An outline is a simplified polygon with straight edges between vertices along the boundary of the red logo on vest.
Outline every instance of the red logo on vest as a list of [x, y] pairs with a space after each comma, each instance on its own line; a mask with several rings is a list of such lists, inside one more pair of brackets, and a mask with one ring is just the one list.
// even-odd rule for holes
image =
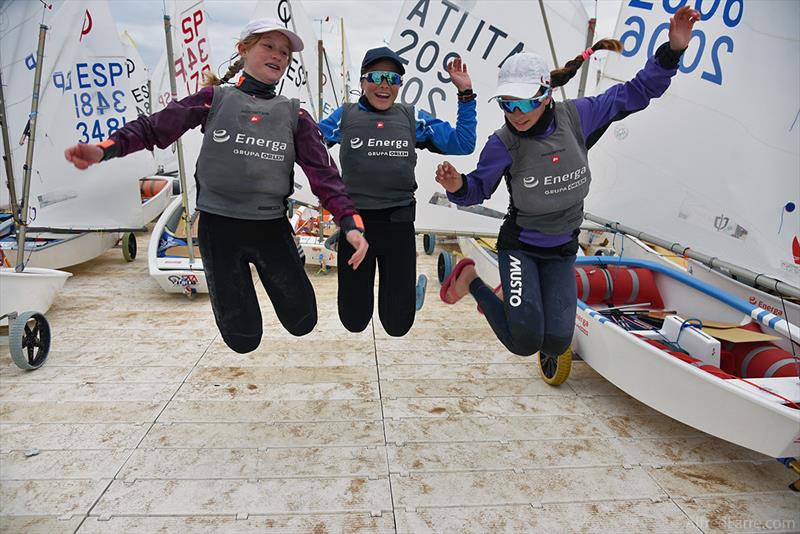
[[560, 157], [557, 153], [556, 155], [553, 155], [551, 159], [553, 164], [558, 164], [560, 161]]
[[260, 122], [260, 116], [256, 115], [252, 115], [250, 118], [250, 122], [253, 123], [255, 123]]
[[377, 128], [381, 129], [384, 128], [384, 122], [382, 121], [378, 121], [377, 124]]

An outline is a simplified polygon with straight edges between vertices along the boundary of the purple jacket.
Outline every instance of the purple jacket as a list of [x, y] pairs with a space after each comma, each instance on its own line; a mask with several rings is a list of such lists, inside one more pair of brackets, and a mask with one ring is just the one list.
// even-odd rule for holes
[[[167, 148], [187, 131], [200, 125], [204, 132], [206, 119], [211, 108], [214, 87], [204, 87], [197, 93], [178, 101], [170, 102], [166, 108], [149, 116], [143, 116], [134, 121], [128, 123], [109, 138], [114, 144], [112, 156], [122, 156], [142, 149]], [[340, 225], [345, 217], [357, 214], [356, 208], [347, 194], [338, 169], [322, 141], [322, 136], [316, 123], [308, 112], [301, 109], [294, 140], [296, 153], [296, 160], [307, 176], [313, 193], [319, 198], [323, 206], [332, 213]]]
[[[612, 123], [646, 107], [651, 99], [659, 97], [666, 91], [677, 70], [677, 61], [681, 54], [669, 51], [668, 46], [660, 48], [656, 55], [648, 59], [644, 68], [637, 73], [633, 80], [613, 86], [598, 96], [585, 97], [574, 100], [577, 109], [586, 146], [590, 148]], [[456, 193], [447, 193], [448, 199], [456, 204], [466, 206], [478, 204], [489, 198], [512, 163], [511, 155], [497, 135], [493, 133], [488, 139], [481, 152], [477, 168], [465, 176], [465, 186]], [[548, 235], [533, 230], [523, 229], [518, 238], [524, 243], [541, 247], [551, 247], [561, 245], [572, 239], [572, 234]], [[559, 126], [554, 121], [541, 137], [547, 137]]]

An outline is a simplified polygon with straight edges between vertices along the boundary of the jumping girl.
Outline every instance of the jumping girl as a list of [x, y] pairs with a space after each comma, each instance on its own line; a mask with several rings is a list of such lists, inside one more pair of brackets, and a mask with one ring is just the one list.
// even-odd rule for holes
[[[205, 134], [196, 169], [199, 244], [216, 324], [226, 344], [236, 352], [246, 353], [258, 348], [262, 335], [262, 320], [249, 265], [254, 264], [282, 325], [295, 337], [309, 333], [317, 323], [316, 297], [298, 253], [287, 217], [287, 197], [293, 192], [293, 166], [296, 161], [307, 174], [313, 192], [334, 216], [349, 244], [341, 263], [357, 268], [368, 250], [361, 220], [326, 149], [315, 121], [295, 100], [276, 95], [275, 88], [290, 63], [292, 53], [303, 50], [302, 40], [274, 19], [266, 18], [250, 21], [242, 31], [237, 47], [240, 56], [222, 80], [210, 76], [210, 85], [152, 115], [129, 123], [100, 145], [79, 144], [65, 150], [65, 157], [79, 169], [115, 157], [121, 157], [141, 149], [166, 148], [187, 131], [200, 125]], [[243, 73], [235, 86], [218, 86], [243, 69]], [[241, 140], [254, 139], [252, 144], [240, 144]]]
[[550, 72], [542, 58], [533, 53], [521, 53], [509, 58], [500, 68], [495, 98], [504, 114], [505, 124], [489, 138], [480, 155], [477, 169], [464, 176], [446, 161], [437, 168], [436, 179], [447, 191], [449, 200], [460, 205], [475, 205], [490, 197], [501, 179], [505, 177], [510, 195], [511, 204], [500, 231], [497, 244], [502, 293], [499, 297], [478, 277], [471, 259], [462, 259], [442, 285], [440, 296], [447, 303], [454, 303], [468, 293], [472, 294], [499, 340], [513, 353], [527, 357], [539, 351], [542, 368], [569, 363], [577, 302], [574, 264], [578, 246], [577, 235], [583, 216], [583, 201], [589, 190], [591, 175], [586, 154], [611, 123], [645, 108], [651, 99], [659, 97], [666, 91], [677, 70], [679, 60], [689, 43], [693, 26], [701, 14], [685, 5], [670, 18], [669, 42], [663, 44], [631, 81], [613, 86], [601, 95], [556, 103], [552, 98], [552, 91], [568, 82], [593, 52], [599, 50], [621, 51], [622, 45], [617, 40], [602, 40], [560, 69]]
[[404, 336], [413, 325], [415, 314], [416, 241], [415, 232], [416, 149], [427, 149], [437, 153], [460, 155], [472, 153], [475, 147], [476, 105], [470, 76], [459, 58], [448, 63], [448, 74], [458, 90], [458, 113], [455, 127], [422, 111], [416, 113], [413, 106], [395, 102], [405, 73], [402, 59], [386, 46], [367, 51], [361, 66], [361, 97], [357, 103], [344, 104], [319, 124], [326, 141], [341, 144], [340, 159], [343, 180], [364, 221], [365, 231], [371, 244], [362, 268], [357, 271], [343, 269], [344, 259], [354, 251], [349, 243], [339, 243], [338, 308], [342, 324], [352, 332], [364, 331], [373, 314], [375, 265], [379, 271], [379, 317], [386, 332], [392, 336]]

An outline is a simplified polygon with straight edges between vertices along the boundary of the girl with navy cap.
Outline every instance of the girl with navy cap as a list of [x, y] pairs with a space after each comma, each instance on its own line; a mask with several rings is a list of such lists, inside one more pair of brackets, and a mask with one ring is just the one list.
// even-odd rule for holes
[[[315, 121], [295, 100], [276, 95], [275, 88], [290, 63], [292, 53], [303, 50], [303, 40], [274, 19], [264, 18], [251, 21], [242, 32], [237, 46], [240, 57], [221, 80], [210, 75], [209, 85], [195, 94], [169, 104], [163, 111], [132, 121], [99, 145], [78, 144], [65, 150], [65, 157], [79, 169], [143, 149], [166, 148], [189, 130], [201, 125], [204, 137], [196, 168], [197, 208], [200, 214], [198, 238], [211, 304], [220, 333], [228, 346], [239, 354], [256, 350], [262, 337], [262, 319], [249, 265], [254, 264], [282, 325], [293, 335], [301, 336], [310, 332], [318, 322], [315, 295], [293, 239], [293, 232], [286, 217], [287, 197], [293, 192], [293, 166], [296, 161], [307, 174], [313, 192], [334, 215], [349, 246], [342, 261], [355, 270], [363, 260], [368, 248], [359, 216], [326, 149]], [[218, 86], [242, 69], [243, 73], [234, 86]]]
[[506, 60], [499, 72], [495, 98], [504, 114], [506, 124], [490, 136], [480, 155], [477, 169], [463, 176], [447, 161], [437, 167], [436, 180], [447, 190], [448, 198], [459, 205], [475, 205], [490, 197], [503, 177], [507, 182], [511, 204], [500, 231], [497, 244], [501, 284], [494, 292], [478, 277], [471, 259], [461, 259], [441, 287], [440, 298], [451, 305], [470, 292], [500, 341], [513, 353], [524, 356], [540, 352], [540, 368], [546, 381], [559, 384], [568, 374], [577, 301], [574, 264], [578, 246], [577, 235], [583, 216], [583, 200], [588, 193], [591, 176], [586, 153], [612, 123], [645, 108], [651, 99], [660, 97], [668, 88], [691, 37], [692, 27], [701, 15], [685, 5], [670, 19], [669, 42], [662, 45], [632, 81], [614, 86], [601, 95], [556, 103], [552, 98], [552, 91], [568, 82], [595, 50], [622, 51], [618, 40], [602, 40], [560, 69], [550, 72], [543, 58], [533, 53], [520, 53]]
[[357, 271], [343, 269], [345, 258], [352, 254], [351, 244], [339, 242], [338, 302], [339, 315], [344, 327], [353, 332], [363, 331], [373, 317], [375, 264], [379, 272], [378, 308], [380, 321], [390, 336], [404, 336], [413, 324], [416, 308], [415, 281], [416, 274], [415, 209], [415, 180], [416, 149], [427, 149], [438, 153], [460, 155], [472, 153], [475, 145], [476, 105], [470, 77], [459, 58], [448, 63], [448, 73], [458, 92], [458, 113], [455, 127], [422, 111], [416, 112], [413, 106], [395, 102], [405, 73], [402, 59], [386, 46], [367, 51], [361, 66], [361, 97], [358, 102], [345, 104], [319, 123], [328, 144], [341, 143], [340, 160], [343, 180], [364, 221], [365, 231], [371, 244], [362, 267]]

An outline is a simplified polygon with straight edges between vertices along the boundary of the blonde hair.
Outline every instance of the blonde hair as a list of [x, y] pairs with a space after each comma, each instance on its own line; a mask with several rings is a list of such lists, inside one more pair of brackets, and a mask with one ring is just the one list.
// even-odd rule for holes
[[[203, 87], [225, 84], [240, 71], [244, 65], [244, 58], [240, 57], [232, 63], [222, 78], [217, 77], [212, 71], [203, 71]], [[245, 52], [258, 43], [263, 36], [271, 32], [256, 34], [251, 34], [237, 42], [237, 51], [242, 47]], [[293, 57], [290, 51], [289, 60], [290, 64]]]

